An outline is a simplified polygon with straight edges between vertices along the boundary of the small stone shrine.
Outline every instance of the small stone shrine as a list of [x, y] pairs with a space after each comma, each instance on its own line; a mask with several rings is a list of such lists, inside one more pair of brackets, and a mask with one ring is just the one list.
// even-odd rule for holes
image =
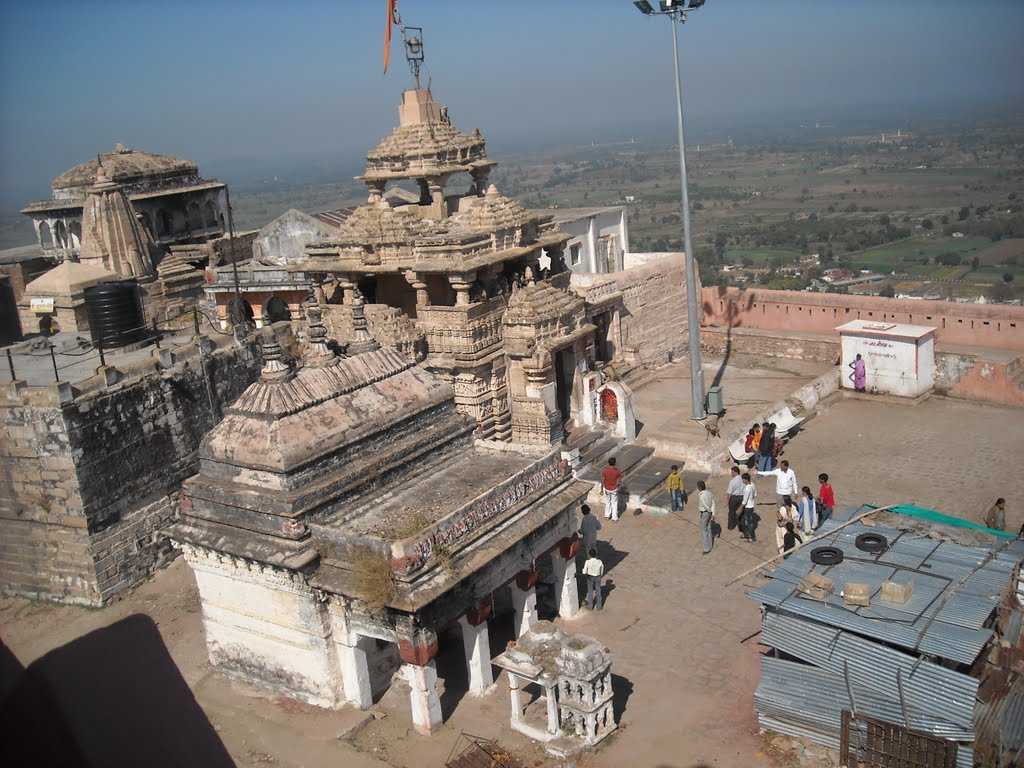
[[[566, 634], [549, 622], [539, 622], [493, 661], [508, 673], [511, 702], [511, 727], [529, 737], [545, 743], [548, 751], [560, 757], [597, 744], [616, 728], [612, 702], [611, 659], [607, 649], [595, 639], [582, 635]], [[535, 701], [524, 705], [522, 692], [527, 685], [537, 685], [545, 692]], [[538, 705], [542, 699], [546, 706], [542, 715]]]

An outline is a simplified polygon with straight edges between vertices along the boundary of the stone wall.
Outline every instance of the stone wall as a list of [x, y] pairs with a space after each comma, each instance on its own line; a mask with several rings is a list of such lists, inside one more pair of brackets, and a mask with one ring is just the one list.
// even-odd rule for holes
[[1007, 305], [962, 304], [951, 302], [897, 299], [842, 294], [714, 287], [702, 288], [702, 325], [806, 333], [833, 333], [837, 326], [856, 319], [935, 326], [937, 343], [949, 345], [965, 345], [1024, 351], [1024, 308]]
[[570, 287], [590, 305], [608, 304], [613, 307], [618, 303], [613, 300], [620, 294], [618, 339], [622, 349], [616, 349], [616, 356], [648, 365], [660, 365], [685, 354], [688, 329], [684, 259], [682, 254], [671, 253], [648, 260], [639, 259], [637, 254], [629, 254], [636, 266], [621, 272], [597, 274], [572, 274]]
[[990, 360], [975, 354], [938, 351], [935, 357], [935, 391], [948, 396], [1003, 405], [1024, 406], [1024, 356], [1008, 360]]
[[840, 349], [838, 338], [834, 339], [818, 338], [812, 336], [782, 335], [769, 332], [736, 328], [730, 329], [714, 327], [703, 327], [701, 331], [701, 346], [704, 351], [716, 357], [724, 356], [727, 349], [733, 354], [818, 361], [833, 364], [838, 360]]
[[67, 389], [12, 386], [0, 406], [0, 585], [4, 591], [95, 606], [149, 574], [169, 553], [160, 529], [177, 514], [177, 492], [183, 479], [198, 470], [196, 450], [202, 437], [219, 420], [223, 406], [233, 401], [258, 374], [259, 358], [254, 346], [229, 344], [201, 357], [197, 348], [167, 369], [151, 369], [109, 387], [76, 395]]

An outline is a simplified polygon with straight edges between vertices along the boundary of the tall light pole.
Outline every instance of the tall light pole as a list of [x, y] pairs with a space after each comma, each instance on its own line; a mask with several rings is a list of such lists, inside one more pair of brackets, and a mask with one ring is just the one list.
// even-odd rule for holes
[[646, 0], [637, 0], [633, 3], [644, 15], [663, 15], [670, 20], [672, 35], [673, 68], [675, 76], [683, 235], [685, 256], [685, 267], [691, 386], [692, 419], [699, 420], [706, 418], [704, 381], [700, 345], [699, 318], [699, 298], [696, 291], [697, 272], [691, 237], [691, 222], [688, 192], [683, 121], [681, 78], [679, 72], [677, 36], [677, 25], [685, 23], [688, 11], [701, 7], [707, 0], [661, 0], [658, 11]]

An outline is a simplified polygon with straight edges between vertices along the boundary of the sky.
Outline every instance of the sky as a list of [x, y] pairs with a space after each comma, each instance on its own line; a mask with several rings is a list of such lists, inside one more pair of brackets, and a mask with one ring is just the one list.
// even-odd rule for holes
[[[301, 179], [355, 171], [361, 156], [396, 124], [399, 93], [411, 83], [397, 34], [388, 75], [381, 72], [385, 0], [194, 0], [117, 2], [113, 0], [0, 0], [0, 199], [6, 206], [45, 196], [53, 176], [118, 144], [197, 160], [204, 175], [238, 183], [271, 175]], [[971, 108], [1018, 112], [1024, 102], [1024, 0], [709, 0], [680, 31], [687, 125], [711, 135], [747, 121], [761, 124], [872, 111], [943, 116]], [[674, 126], [670, 29], [666, 19], [643, 17], [628, 0], [400, 0], [403, 22], [424, 27], [426, 79], [462, 130], [483, 129], [493, 153], [664, 133], [670, 143]]]

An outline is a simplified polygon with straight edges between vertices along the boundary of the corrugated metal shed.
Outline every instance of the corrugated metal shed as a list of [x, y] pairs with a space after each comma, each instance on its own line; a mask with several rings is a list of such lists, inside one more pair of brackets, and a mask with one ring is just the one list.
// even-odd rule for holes
[[[973, 740], [983, 726], [1000, 734], [1004, 751], [1024, 744], [1024, 687], [987, 705], [978, 701], [979, 679], [967, 673], [994, 635], [992, 618], [1003, 592], [1017, 575], [1015, 569], [1024, 557], [1024, 542], [999, 541], [991, 548], [962, 545], [886, 526], [855, 523], [839, 530], [829, 521], [819, 533], [833, 531], [824, 539], [798, 551], [768, 573], [768, 582], [747, 594], [764, 607], [762, 642], [776, 651], [762, 660], [762, 677], [754, 698], [761, 727], [838, 748], [843, 709], [958, 742], [958, 767], [973, 765]], [[835, 592], [824, 602], [810, 599], [796, 590], [801, 579], [814, 572], [832, 579]], [[850, 582], [869, 584], [873, 593], [870, 606], [846, 606], [840, 593]], [[881, 601], [880, 588], [886, 580], [912, 585], [912, 597], [903, 605]], [[815, 565], [809, 552], [817, 546], [833, 546], [844, 552], [844, 562], [834, 566]], [[866, 533], [882, 534], [889, 544], [881, 554], [871, 554], [856, 547], [857, 536]], [[1021, 617], [1010, 615], [1010, 627], [1020, 633]]]

